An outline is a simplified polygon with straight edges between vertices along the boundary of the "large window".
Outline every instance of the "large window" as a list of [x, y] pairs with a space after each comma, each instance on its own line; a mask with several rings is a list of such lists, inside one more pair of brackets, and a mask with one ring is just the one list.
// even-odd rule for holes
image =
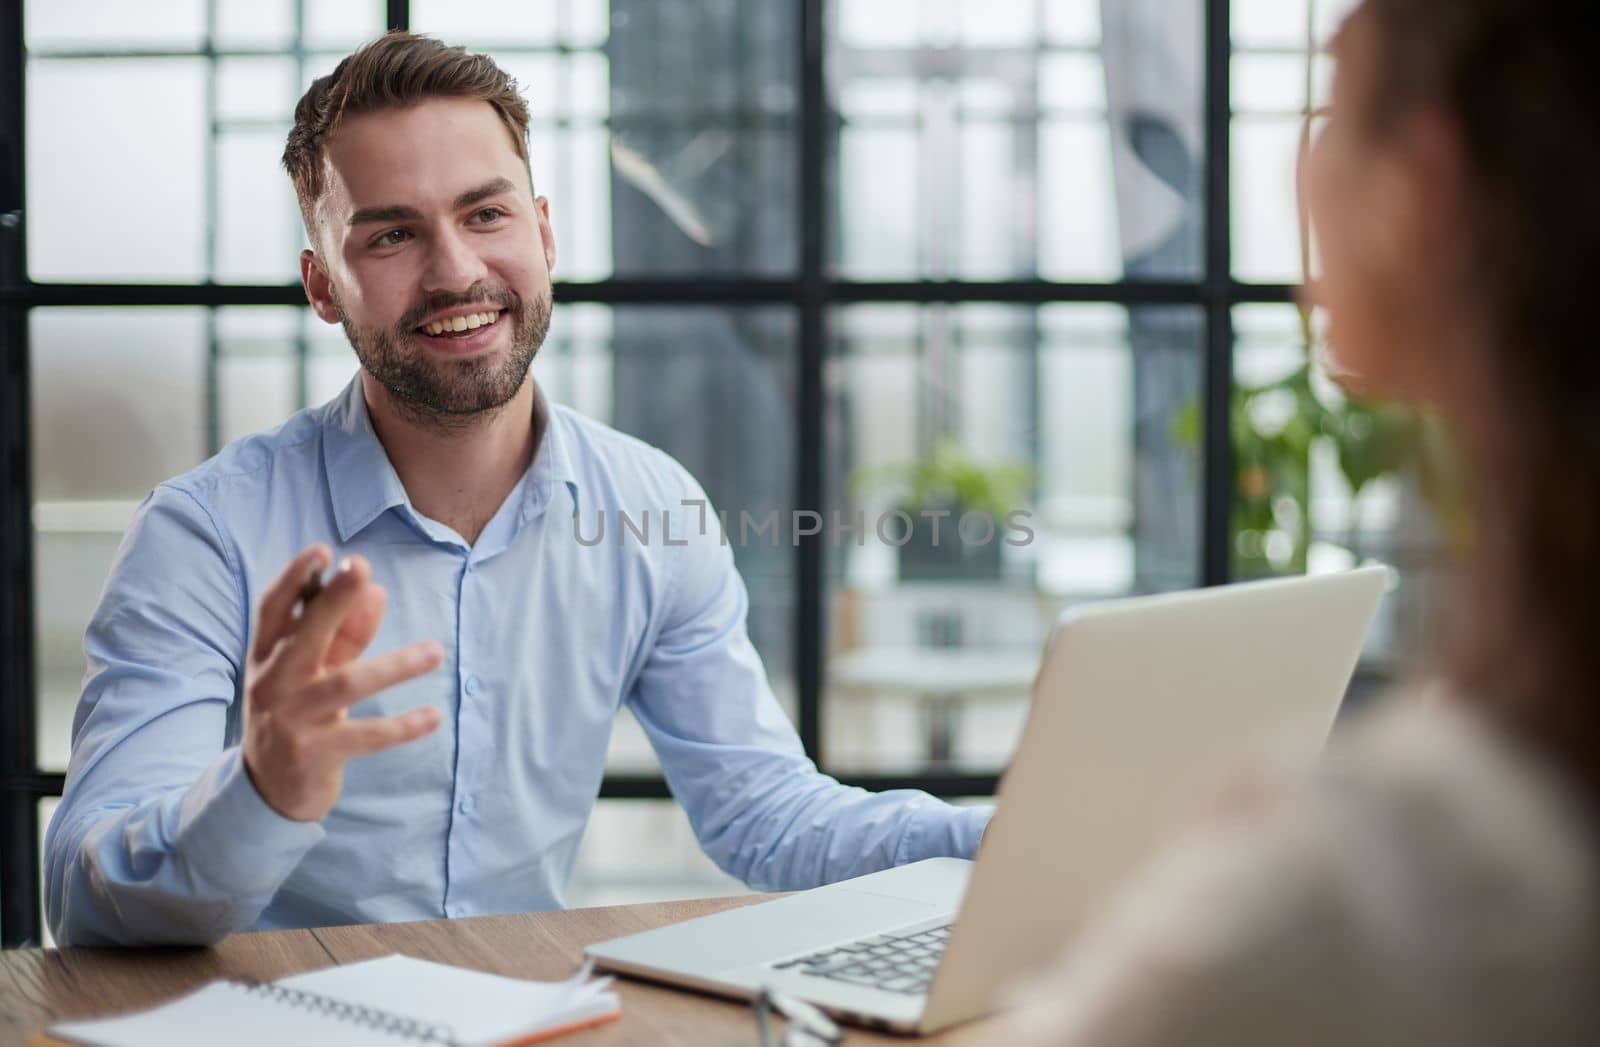
[[[1326, 89], [1325, 59], [1312, 57], [1350, 3], [1324, 0], [703, 0], [667, 5], [644, 0], [31, 0], [7, 7], [0, 30], [0, 331], [9, 368], [0, 423], [5, 589], [0, 615], [3, 798], [0, 933], [8, 944], [40, 939], [37, 838], [62, 783], [83, 667], [82, 632], [130, 513], [151, 487], [240, 437], [332, 396], [356, 371], [342, 334], [311, 316], [295, 278], [303, 231], [278, 158], [297, 96], [345, 52], [394, 25], [491, 53], [520, 83], [532, 110], [532, 168], [561, 244], [554, 327], [533, 371], [552, 398], [672, 451], [734, 520], [817, 514], [816, 534], [757, 532], [734, 544], [751, 596], [750, 629], [777, 694], [823, 769], [865, 786], [919, 785], [953, 798], [987, 795], [1013, 747], [1042, 636], [1068, 603], [1386, 557], [1426, 577], [1432, 538], [1405, 469], [1356, 469], [1369, 417], [1306, 367], [1311, 348], [1289, 290], [1303, 275], [1293, 175], [1303, 116]], [[624, 717], [613, 738], [608, 777], [570, 896], [575, 903], [728, 891], [733, 886], [698, 855], [640, 731]], [[1403, 599], [1374, 639], [1372, 666], [1401, 658], [1425, 607]], [[1319, 427], [1301, 440], [1290, 423], [1310, 409]], [[969, 511], [998, 524], [955, 533]], [[942, 549], [925, 524], [945, 520]]]

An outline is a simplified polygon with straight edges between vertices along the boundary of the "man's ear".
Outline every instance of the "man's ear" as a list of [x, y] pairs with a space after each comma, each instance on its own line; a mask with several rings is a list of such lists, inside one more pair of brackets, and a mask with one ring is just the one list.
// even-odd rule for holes
[[557, 255], [555, 238], [549, 217], [549, 208], [548, 199], [543, 196], [538, 196], [535, 201], [538, 214], [538, 222], [542, 245], [547, 266], [547, 271], [554, 271]]
[[333, 302], [331, 283], [326, 271], [313, 250], [305, 249], [300, 254], [300, 268], [303, 284], [308, 301], [316, 315], [326, 323], [333, 324], [339, 322], [338, 311]]

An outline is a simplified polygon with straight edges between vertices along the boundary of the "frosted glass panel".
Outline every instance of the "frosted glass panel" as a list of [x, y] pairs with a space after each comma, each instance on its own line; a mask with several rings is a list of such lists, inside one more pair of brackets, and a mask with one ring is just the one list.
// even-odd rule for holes
[[1104, 125], [1079, 122], [1044, 123], [1039, 130], [1039, 272], [1054, 279], [1117, 279], [1122, 269], [1110, 155], [1110, 138]]
[[1043, 26], [1045, 38], [1052, 44], [1072, 46], [1091, 46], [1098, 43], [1100, 38], [1100, 12], [1101, 0], [1048, 0], [1043, 6]]
[[[575, 6], [559, 0], [476, 0], [472, 3], [461, 3], [457, 0], [413, 0], [411, 11], [413, 28], [420, 32], [431, 33], [461, 44], [503, 47], [509, 46], [552, 45], [558, 41], [558, 8]], [[579, 2], [578, 7], [603, 6]]]
[[296, 411], [296, 366], [293, 357], [245, 357], [220, 359], [218, 367], [219, 420], [220, 436], [224, 443], [277, 426]]
[[217, 411], [219, 438], [222, 443], [278, 426], [298, 409], [299, 371], [297, 352], [303, 324], [309, 317], [309, 310], [289, 308], [240, 308], [219, 309], [215, 315], [219, 357], [217, 365]]
[[339, 2], [304, 2], [306, 42], [309, 47], [350, 50], [379, 36], [384, 32], [385, 5], [383, 0], [339, 0]]
[[155, 485], [198, 464], [205, 457], [205, 312], [198, 309], [40, 309], [30, 314], [31, 440], [34, 487], [35, 612], [40, 767], [55, 771], [65, 767], [72, 714], [84, 669], [82, 635], [102, 588], [121, 535], [135, 506]]
[[1037, 35], [1036, 13], [1039, 6], [1036, 0], [986, 0], [982, 3], [962, 3], [958, 5], [961, 45], [969, 47], [1030, 46]]
[[27, 169], [30, 275], [37, 280], [95, 280], [191, 281], [205, 278], [204, 188], [206, 129], [204, 110], [206, 64], [202, 58], [169, 59], [31, 60], [27, 68]]
[[1295, 193], [1295, 166], [1301, 123], [1298, 117], [1263, 117], [1235, 118], [1232, 129], [1232, 152], [1233, 254], [1235, 275], [1241, 280], [1297, 282], [1301, 279], [1297, 209]]
[[205, 0], [28, 0], [25, 12], [26, 41], [30, 52], [51, 49], [112, 49], [155, 48], [184, 49], [200, 46], [204, 35]]
[[141, 499], [158, 483], [191, 468], [204, 457], [206, 328], [203, 309], [49, 308], [30, 313], [34, 495], [39, 501]]
[[840, 131], [840, 181], [854, 188], [841, 196], [839, 230], [841, 257], [850, 259], [849, 274], [859, 278], [888, 278], [916, 270], [918, 178], [917, 138], [913, 131], [890, 128], [846, 128]]
[[296, 63], [292, 58], [272, 56], [249, 56], [221, 58], [216, 65], [218, 117], [225, 120], [263, 120], [282, 121], [285, 125], [285, 134], [293, 116], [293, 108], [303, 88], [298, 85]]
[[217, 45], [222, 48], [254, 48], [273, 49], [287, 47], [292, 41], [294, 30], [294, 11], [290, 0], [211, 0], [215, 4], [216, 16], [214, 35]]
[[301, 220], [291, 184], [278, 163], [287, 129], [272, 128], [267, 130], [224, 133], [217, 142], [218, 199], [216, 269], [219, 281], [268, 283], [299, 282], [298, 253], [303, 234]]

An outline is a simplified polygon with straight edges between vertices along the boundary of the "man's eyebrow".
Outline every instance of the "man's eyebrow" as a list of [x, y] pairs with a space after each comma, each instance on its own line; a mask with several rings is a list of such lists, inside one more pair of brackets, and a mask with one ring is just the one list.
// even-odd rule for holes
[[475, 188], [464, 192], [458, 196], [454, 202], [453, 210], [460, 210], [493, 196], [514, 191], [516, 187], [512, 181], [504, 177], [500, 177]]
[[348, 224], [352, 227], [364, 224], [408, 220], [417, 220], [421, 218], [421, 213], [414, 208], [404, 205], [384, 205], [358, 209], [350, 217]]
[[[358, 209], [351, 216], [348, 223], [351, 227], [365, 224], [411, 220], [421, 220], [421, 212], [407, 205], [382, 205]], [[486, 199], [500, 194], [514, 191], [516, 187], [512, 181], [502, 176], [457, 195], [452, 210], [460, 210]]]

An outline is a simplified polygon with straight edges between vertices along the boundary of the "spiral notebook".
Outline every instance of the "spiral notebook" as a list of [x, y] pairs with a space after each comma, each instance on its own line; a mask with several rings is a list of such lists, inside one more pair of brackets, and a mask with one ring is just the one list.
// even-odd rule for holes
[[218, 981], [156, 1008], [121, 1017], [56, 1023], [46, 1033], [56, 1042], [94, 1047], [173, 1047], [184, 1044], [225, 1044], [229, 1047], [321, 1047], [394, 1047], [398, 1044], [423, 1043], [461, 1047], [519, 1047], [610, 1020], [621, 1014], [617, 995], [607, 990], [610, 979], [590, 979], [586, 969], [566, 982], [546, 983], [504, 977], [399, 955], [394, 955], [260, 984]]

